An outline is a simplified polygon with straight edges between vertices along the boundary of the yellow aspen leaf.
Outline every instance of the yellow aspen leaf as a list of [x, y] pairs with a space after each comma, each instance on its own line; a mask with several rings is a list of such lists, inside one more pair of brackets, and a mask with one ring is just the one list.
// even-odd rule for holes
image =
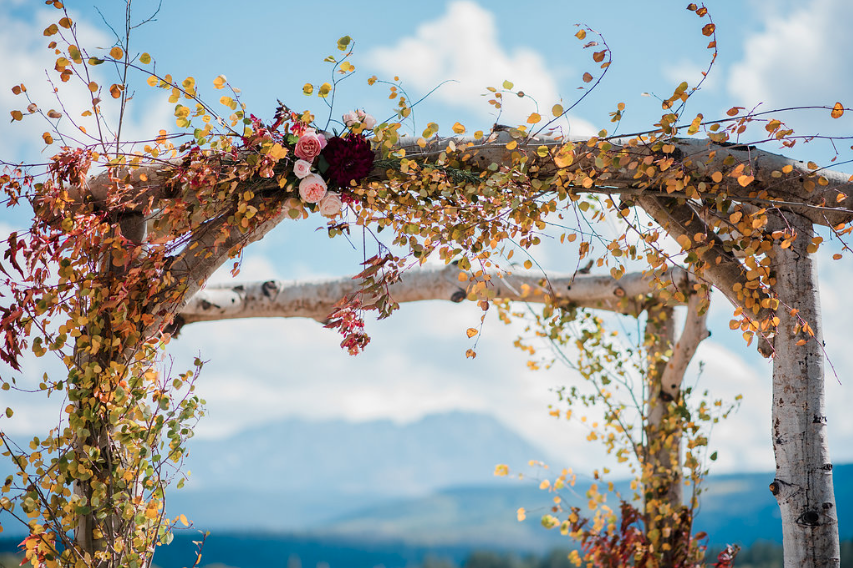
[[477, 336], [478, 330], [475, 328], [468, 328], [466, 331], [467, 336], [470, 338], [475, 336], [476, 334]]
[[681, 245], [684, 250], [688, 250], [691, 248], [692, 244], [690, 238], [686, 235], [681, 235], [676, 238], [677, 242]]
[[738, 114], [740, 110], [744, 108], [745, 107], [731, 107], [726, 113], [729, 117], [734, 116]]
[[[303, 94], [307, 96], [309, 96], [313, 94], [314, 90], [314, 86], [310, 83], [306, 83], [303, 87]], [[219, 88], [221, 87], [216, 87]]]
[[53, 139], [51, 134], [48, 132], [44, 132], [42, 136], [45, 143], [49, 145], [53, 143]]
[[739, 222], [743, 215], [741, 211], [737, 211], [731, 214], [729, 219], [731, 223], [735, 223], [735, 224]]
[[836, 119], [841, 117], [844, 113], [844, 109], [843, 105], [839, 102], [837, 102], [834, 106], [831, 112], [831, 117]]
[[506, 148], [509, 150], [512, 150], [516, 148], [517, 146], [517, 141], [513, 140], [506, 144]]
[[153, 87], [157, 85], [158, 81], [157, 77], [153, 76], [149, 76], [147, 80], [146, 81], [149, 86]]
[[564, 111], [563, 107], [559, 104], [555, 104], [552, 108], [552, 113], [554, 117], [558, 117], [562, 115]]
[[494, 475], [497, 476], [507, 476], [509, 472], [509, 469], [507, 465], [503, 464], [500, 464], [495, 467]]
[[64, 17], [59, 20], [58, 25], [66, 29], [70, 29], [72, 26], [72, 20], [67, 17]]
[[734, 320], [730, 320], [729, 325], [730, 329], [733, 330], [737, 329], [740, 327], [740, 323], [738, 320], [732, 319]]
[[476, 352], [472, 349], [468, 349], [466, 352], [466, 358], [476, 358]]
[[560, 149], [554, 157], [555, 165], [559, 168], [566, 168], [572, 165], [574, 156], [573, 153], [573, 144], [566, 144], [560, 148]]
[[738, 182], [742, 187], [746, 187], [747, 186], [754, 181], [754, 176], [744, 175], [742, 175], [738, 177]]
[[517, 511], [517, 519], [520, 523], [526, 519], [526, 512], [524, 508], [519, 508]]
[[46, 28], [43, 33], [44, 36], [51, 36], [57, 33], [58, 31], [58, 27], [56, 24], [52, 24]]
[[549, 480], [544, 480], [540, 483], [539, 488], [541, 490], [547, 489], [550, 487], [550, 483]]
[[89, 90], [94, 93], [95, 92], [98, 90], [98, 85], [95, 81], [91, 82], [88, 85]]
[[531, 260], [527, 259], [523, 264], [525, 269], [531, 269], [533, 265]]
[[580, 40], [582, 40], [586, 38], [586, 34], [587, 35], [585, 30], [581, 29], [574, 35]]
[[268, 155], [277, 161], [285, 157], [288, 152], [287, 148], [281, 146], [281, 145], [277, 143], [272, 146], [273, 147], [269, 150]]
[[123, 50], [120, 47], [116, 46], [111, 49], [109, 53], [112, 58], [117, 60], [122, 58], [124, 54]]
[[148, 64], [150, 63], [152, 59], [149, 53], [145, 52], [141, 54], [139, 59], [140, 63], [144, 64]]
[[214, 79], [213, 84], [215, 89], [220, 90], [218, 89], [223, 89], [227, 81], [227, 78], [223, 75], [219, 75]]
[[465, 132], [465, 126], [458, 122], [456, 122], [452, 127], [453, 132], [457, 134], [461, 134]]
[[112, 97], [117, 99], [121, 97], [122, 89], [121, 85], [113, 84], [110, 88], [110, 93]]
[[541, 116], [537, 113], [533, 112], [527, 119], [527, 123], [531, 124], [535, 124], [541, 121]]
[[324, 98], [328, 97], [328, 96], [331, 91], [332, 85], [327, 82], [325, 82], [319, 87], [318, 94], [319, 97]]
[[590, 82], [593, 80], [593, 76], [588, 72], [585, 72], [582, 78], [585, 83], [589, 83]]
[[13, 121], [21, 121], [23, 116], [23, 112], [16, 110], [10, 112]]
[[788, 174], [786, 173], [791, 173], [793, 170], [793, 165], [789, 164], [782, 168], [782, 172]]
[[837, 253], [832, 256], [833, 260], [839, 260], [841, 259], [843, 255], [839, 253]]
[[505, 80], [502, 85], [504, 89], [508, 90], [512, 90], [514, 86], [515, 85], [511, 82], [507, 80]]
[[180, 522], [185, 526], [189, 526], [189, 523], [187, 517], [183, 514], [182, 513], [179, 517]]

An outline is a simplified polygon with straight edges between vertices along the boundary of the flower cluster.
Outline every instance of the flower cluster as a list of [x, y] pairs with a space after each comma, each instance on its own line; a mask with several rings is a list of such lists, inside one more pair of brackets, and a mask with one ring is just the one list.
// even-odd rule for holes
[[[278, 117], [273, 127], [267, 129], [261, 125], [256, 125], [256, 133], [266, 136], [271, 135], [273, 142], [277, 139], [292, 144], [293, 154], [296, 159], [292, 164], [292, 173], [299, 180], [298, 187], [299, 197], [303, 202], [316, 205], [319, 212], [326, 217], [334, 217], [340, 213], [344, 203], [351, 203], [354, 199], [348, 192], [350, 187], [368, 175], [373, 165], [374, 155], [369, 141], [363, 130], [372, 130], [376, 125], [376, 119], [362, 110], [345, 113], [342, 120], [349, 130], [345, 134], [327, 139], [325, 134], [307, 126], [295, 113], [290, 113], [290, 122]], [[286, 136], [281, 136], [276, 130], [282, 125]], [[330, 191], [329, 185], [335, 185], [340, 191]]]

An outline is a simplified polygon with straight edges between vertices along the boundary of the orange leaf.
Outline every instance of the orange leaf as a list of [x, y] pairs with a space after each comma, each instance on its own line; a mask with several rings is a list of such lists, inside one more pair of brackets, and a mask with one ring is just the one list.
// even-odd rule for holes
[[467, 336], [470, 338], [476, 335], [477, 335], [478, 331], [477, 329], [473, 328], [468, 328], [466, 332]]
[[586, 72], [583, 76], [583, 81], [586, 83], [588, 83], [592, 81], [593, 80], [593, 76], [590, 73]]
[[831, 112], [831, 117], [836, 119], [841, 117], [844, 113], [844, 109], [843, 105], [839, 102], [837, 102], [834, 106], [832, 111]]
[[709, 23], [702, 28], [702, 34], [706, 36], [710, 36], [714, 33], [715, 29], [715, 25], [711, 23]]
[[753, 176], [746, 175], [742, 175], [738, 177], [738, 182], [742, 187], [746, 187], [747, 186], [754, 180]]

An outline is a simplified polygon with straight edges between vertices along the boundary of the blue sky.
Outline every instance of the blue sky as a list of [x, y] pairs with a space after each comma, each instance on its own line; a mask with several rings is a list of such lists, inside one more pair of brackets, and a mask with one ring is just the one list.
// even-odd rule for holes
[[[416, 109], [417, 132], [429, 121], [440, 122], [444, 134], [457, 119], [472, 130], [489, 128], [496, 119], [482, 92], [509, 79], [548, 109], [559, 100], [566, 107], [581, 95], [582, 74], [595, 69], [590, 54], [573, 35], [579, 22], [603, 33], [613, 53], [613, 64], [603, 85], [571, 113], [567, 127], [576, 135], [611, 127], [608, 115], [620, 101], [627, 104], [622, 133], [647, 128], [661, 113], [657, 96], [666, 98], [683, 79], [695, 85], [710, 61], [701, 21], [681, 1], [592, 3], [435, 1], [402, 5], [396, 2], [229, 2], [165, 1], [157, 20], [138, 30], [132, 45], [153, 55], [159, 71], [178, 77], [193, 76], [212, 101], [221, 95], [209, 85], [220, 73], [241, 90], [251, 113], [270, 118], [278, 98], [295, 108], [309, 108], [325, 119], [322, 102], [302, 95], [302, 84], [327, 81], [330, 69], [322, 60], [344, 34], [356, 39], [356, 76], [342, 83], [334, 118], [357, 106], [383, 119], [391, 113], [387, 86], [367, 86], [366, 79], [374, 74], [385, 80], [397, 75], [415, 100], [446, 80], [452, 80]], [[488, 318], [475, 361], [465, 360], [465, 329], [479, 322], [477, 307], [431, 303], [405, 306], [389, 320], [369, 325], [373, 340], [366, 353], [353, 359], [337, 348], [338, 336], [309, 320], [262, 320], [192, 325], [169, 350], [179, 369], [198, 353], [208, 361], [199, 387], [212, 415], [198, 427], [200, 436], [217, 437], [287, 417], [414, 420], [428, 413], [461, 408], [490, 413], [545, 448], [563, 464], [585, 471], [603, 462], [599, 447], [584, 441], [584, 426], [548, 417], [547, 405], [556, 401], [553, 389], [574, 380], [567, 370], [533, 373], [510, 344], [520, 330]], [[844, 0], [815, 0], [804, 2], [707, 2], [718, 31], [719, 58], [712, 73], [686, 112], [721, 117], [730, 106], [773, 108], [807, 104], [832, 105], [853, 93], [853, 71], [848, 64], [853, 41], [844, 26], [853, 16], [853, 7]], [[732, 307], [717, 297], [711, 316], [712, 338], [704, 342], [696, 358], [705, 362], [700, 385], [721, 397], [745, 396], [741, 412], [715, 429], [712, 442], [720, 457], [716, 471], [773, 469], [770, 441], [770, 366], [727, 329]], [[307, 221], [283, 225], [246, 253], [241, 279], [304, 279], [355, 273], [364, 252], [314, 231], [324, 223], [314, 216]], [[0, 62], [0, 107], [3, 113], [22, 106], [9, 87], [23, 81], [43, 107], [51, 104], [42, 69], [53, 66], [41, 32], [56, 12], [26, 0], [0, 0]], [[845, 411], [853, 400], [846, 377], [853, 364], [844, 312], [849, 311], [844, 284], [853, 276], [849, 259], [833, 264], [822, 254], [821, 273], [827, 351], [840, 379], [827, 375], [832, 454], [837, 462], [853, 461], [853, 415]], [[130, 136], [148, 138], [161, 128], [174, 129], [173, 106], [139, 77], [127, 130]], [[0, 157], [39, 160], [41, 127], [30, 122], [1, 123]], [[14, 398], [19, 413], [8, 429], [28, 433], [56, 418], [56, 406], [33, 398]], [[67, 2], [89, 44], [109, 48], [114, 40], [90, 2]], [[850, 132], [849, 115], [835, 122], [824, 112], [788, 116], [792, 125], [809, 133]], [[549, 271], [570, 272], [576, 264], [575, 251], [551, 244], [533, 253]], [[830, 147], [814, 143], [787, 154], [826, 163], [833, 155]], [[534, 109], [528, 101], [513, 100], [500, 122], [518, 122]], [[122, 26], [120, 2], [98, 2], [106, 20]], [[0, 213], [0, 228], [4, 233], [26, 222], [22, 214]], [[45, 362], [33, 360], [27, 372], [33, 378], [45, 371]], [[156, 3], [140, 0], [135, 13], [144, 17]], [[71, 106], [83, 102], [79, 93], [62, 91]], [[850, 150], [841, 146], [839, 161], [850, 159]], [[696, 381], [696, 365], [687, 380]], [[4, 393], [0, 405], [12, 404]]]

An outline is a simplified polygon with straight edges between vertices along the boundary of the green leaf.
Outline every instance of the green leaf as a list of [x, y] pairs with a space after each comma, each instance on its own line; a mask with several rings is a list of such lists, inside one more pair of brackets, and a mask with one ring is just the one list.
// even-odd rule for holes
[[506, 79], [503, 83], [503, 88], [508, 90], [512, 90], [514, 86], [515, 85], [511, 82], [507, 80]]
[[141, 54], [140, 59], [139, 59], [142, 64], [149, 64], [151, 61], [151, 57], [149, 53], [146, 52]]
[[349, 36], [343, 36], [338, 40], [337, 44], [337, 48], [341, 51], [345, 51], [352, 41], [352, 38]]

